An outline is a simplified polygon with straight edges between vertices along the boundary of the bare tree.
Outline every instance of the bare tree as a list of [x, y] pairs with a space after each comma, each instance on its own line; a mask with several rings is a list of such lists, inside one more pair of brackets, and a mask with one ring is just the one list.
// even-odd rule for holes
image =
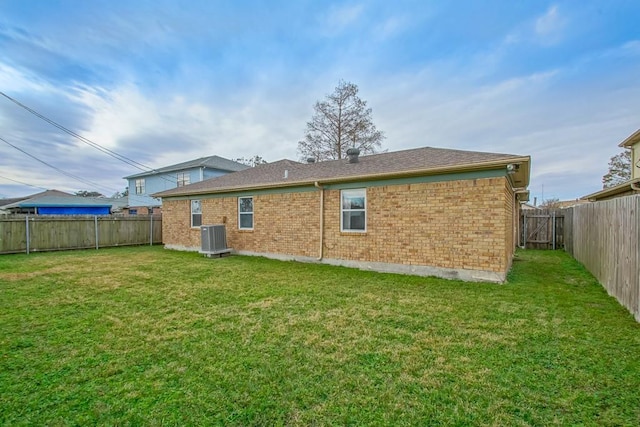
[[358, 88], [355, 84], [341, 80], [333, 93], [326, 96], [326, 100], [316, 102], [312, 119], [307, 124], [305, 139], [298, 142], [298, 149], [301, 159], [313, 158], [317, 161], [339, 159], [344, 158], [348, 148], [358, 148], [362, 154], [370, 154], [376, 152], [385, 137], [383, 132], [376, 129], [371, 117], [372, 109], [367, 107], [367, 103], [358, 97]]
[[105, 197], [104, 195], [98, 192], [92, 191], [80, 190], [75, 193], [76, 196], [85, 197]]
[[623, 183], [631, 179], [631, 154], [628, 149], [610, 158], [608, 173], [602, 177], [603, 189], [609, 188]]
[[541, 208], [550, 209], [555, 208], [559, 208], [561, 204], [560, 199], [556, 197], [555, 197], [544, 200], [543, 202], [540, 206]]
[[268, 162], [261, 157], [262, 156], [256, 155], [254, 157], [248, 158], [240, 157], [242, 158], [231, 159], [234, 161], [249, 166], [254, 167], [262, 164], [266, 164]]

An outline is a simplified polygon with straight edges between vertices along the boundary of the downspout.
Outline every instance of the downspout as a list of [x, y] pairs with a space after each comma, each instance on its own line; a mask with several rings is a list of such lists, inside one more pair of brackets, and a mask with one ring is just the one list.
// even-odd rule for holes
[[320, 231], [319, 242], [320, 240], [319, 247], [319, 255], [317, 259], [320, 262], [323, 258], [323, 247], [324, 225], [324, 188], [316, 181], [313, 185], [320, 190], [320, 226], [319, 233]]

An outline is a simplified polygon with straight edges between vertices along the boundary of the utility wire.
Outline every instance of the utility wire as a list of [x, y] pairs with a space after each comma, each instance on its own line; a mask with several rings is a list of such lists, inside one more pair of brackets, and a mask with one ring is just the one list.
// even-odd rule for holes
[[6, 140], [0, 136], [0, 140], [6, 144], [28, 156], [37, 161], [55, 170], [64, 175], [74, 179], [84, 184], [99, 188], [107, 189], [110, 191], [114, 190], [91, 181], [87, 180], [63, 170], [46, 162], [18, 147], [10, 143]]
[[[84, 143], [116, 159], [145, 172], [155, 172], [156, 170], [148, 166], [127, 157], [105, 147], [86, 138], [48, 118], [22, 103], [1, 91], [0, 94], [10, 101], [32, 114], [64, 132], [70, 135]], [[161, 177], [169, 182], [174, 182], [166, 177]]]
[[0, 179], [4, 179], [10, 181], [23, 185], [27, 186], [44, 190], [49, 190], [46, 188], [30, 184], [20, 181], [6, 177], [2, 176], [0, 176]]
[[86, 138], [59, 124], [18, 101], [1, 91], [0, 94], [12, 102], [39, 118], [68, 134], [78, 139], [84, 143], [93, 147], [100, 151], [141, 170], [148, 171], [153, 170], [152, 168], [128, 158], [128, 157], [121, 155]]
[[[23, 185], [35, 188], [41, 189], [46, 191], [50, 189], [44, 187], [38, 186], [21, 181], [20, 181], [10, 178], [4, 176], [0, 176], [0, 179], [4, 179], [10, 181]], [[143, 205], [147, 205], [146, 204], [141, 202], [146, 202], [146, 200], [141, 198], [141, 197], [133, 195], [129, 195], [131, 196], [124, 196], [129, 198], [130, 200], [134, 200], [139, 202]], [[115, 190], [107, 187], [101, 187], [107, 189], [111, 192]]]

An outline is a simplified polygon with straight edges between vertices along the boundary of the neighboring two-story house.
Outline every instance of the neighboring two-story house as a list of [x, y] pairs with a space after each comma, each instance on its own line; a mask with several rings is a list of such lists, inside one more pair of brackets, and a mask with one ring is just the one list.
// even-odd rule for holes
[[619, 144], [620, 147], [631, 150], [631, 179], [621, 184], [584, 196], [583, 199], [594, 201], [605, 200], [618, 197], [636, 194], [640, 194], [640, 128]]
[[147, 172], [140, 173], [124, 177], [128, 182], [128, 214], [133, 215], [155, 213], [160, 213], [161, 200], [150, 196], [152, 194], [227, 174], [233, 172], [247, 169], [249, 166], [224, 158], [214, 155], [164, 167]]

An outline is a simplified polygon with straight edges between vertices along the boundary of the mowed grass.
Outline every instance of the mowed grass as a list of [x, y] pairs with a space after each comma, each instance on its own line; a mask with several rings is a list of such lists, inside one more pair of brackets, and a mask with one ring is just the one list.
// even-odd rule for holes
[[213, 260], [194, 253], [169, 252], [157, 246], [89, 251], [0, 256], [0, 423], [4, 425], [594, 425], [640, 425], [640, 326], [582, 267], [561, 251], [519, 251], [507, 285], [472, 283], [360, 271], [351, 269], [237, 256]]

